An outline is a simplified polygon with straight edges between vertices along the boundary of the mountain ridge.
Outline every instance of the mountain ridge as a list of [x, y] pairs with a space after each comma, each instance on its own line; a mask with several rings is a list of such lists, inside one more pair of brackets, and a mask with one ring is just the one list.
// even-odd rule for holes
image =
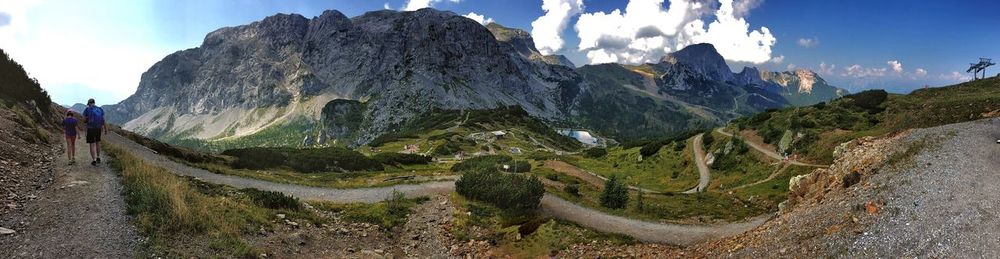
[[[339, 144], [360, 145], [403, 126], [433, 107], [448, 110], [487, 109], [513, 105], [520, 106], [531, 115], [555, 125], [601, 129], [598, 133], [615, 137], [648, 137], [669, 132], [716, 125], [736, 117], [788, 105], [781, 95], [734, 82], [737, 78], [711, 44], [697, 44], [668, 55], [662, 63], [645, 65], [646, 73], [630, 68], [596, 76], [593, 68], [576, 68], [566, 57], [539, 54], [529, 33], [494, 23], [483, 25], [451, 12], [428, 9], [400, 12], [390, 10], [374, 11], [350, 18], [333, 9], [311, 19], [295, 14], [279, 14], [245, 25], [221, 28], [207, 34], [201, 46], [172, 53], [143, 73], [137, 92], [120, 103], [106, 106], [111, 121], [133, 131], [172, 142], [233, 142], [266, 132], [280, 137], [282, 145], [323, 144], [314, 140], [336, 140]], [[602, 121], [608, 114], [597, 111], [592, 105], [607, 100], [622, 117], [628, 110], [639, 109], [644, 116], [612, 123]], [[336, 111], [352, 111], [349, 117], [361, 120], [348, 128], [328, 118], [343, 118]], [[341, 109], [324, 109], [331, 100], [355, 100], [359, 105], [341, 103]], [[628, 81], [644, 81], [637, 84], [615, 84]]]

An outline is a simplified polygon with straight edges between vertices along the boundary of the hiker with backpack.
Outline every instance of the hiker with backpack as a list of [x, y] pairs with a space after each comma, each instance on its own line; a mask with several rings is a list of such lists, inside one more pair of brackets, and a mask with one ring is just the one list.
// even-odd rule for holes
[[105, 124], [104, 113], [103, 109], [95, 105], [95, 100], [91, 98], [87, 103], [87, 108], [83, 111], [84, 120], [86, 127], [86, 141], [90, 146], [90, 153], [93, 159], [91, 164], [95, 166], [101, 162], [100, 155], [100, 149], [101, 135], [107, 132], [107, 128]]

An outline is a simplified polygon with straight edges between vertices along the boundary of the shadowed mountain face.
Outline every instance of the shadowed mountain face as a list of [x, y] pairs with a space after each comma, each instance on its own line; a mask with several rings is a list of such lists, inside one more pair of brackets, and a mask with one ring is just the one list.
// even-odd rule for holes
[[[311, 19], [296, 15], [279, 14], [247, 25], [219, 29], [207, 35], [201, 46], [172, 53], [143, 73], [137, 93], [118, 104], [105, 107], [109, 119], [131, 130], [171, 142], [189, 140], [226, 145], [295, 145], [336, 141], [341, 144], [359, 145], [421, 119], [417, 116], [433, 109], [451, 110], [486, 109], [514, 105], [520, 106], [532, 116], [561, 125], [590, 128], [612, 137], [638, 137], [657, 136], [680, 130], [719, 124], [729, 119], [764, 109], [787, 106], [781, 87], [759, 76], [765, 73], [733, 74], [711, 44], [694, 45], [667, 56], [662, 63], [639, 66], [601, 65], [577, 69], [563, 56], [539, 54], [529, 33], [495, 24], [485, 26], [450, 12], [425, 9], [411, 12], [377, 11], [351, 18], [333, 10]], [[270, 142], [240, 143], [256, 137]], [[331, 104], [333, 100], [354, 101]], [[352, 123], [338, 121], [351, 117]]]

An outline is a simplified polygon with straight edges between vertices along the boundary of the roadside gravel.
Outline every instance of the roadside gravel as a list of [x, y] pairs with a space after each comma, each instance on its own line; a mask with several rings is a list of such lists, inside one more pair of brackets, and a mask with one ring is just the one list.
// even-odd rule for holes
[[[39, 192], [36, 199], [26, 204], [23, 209], [4, 217], [4, 225], [17, 231], [15, 234], [0, 237], [0, 258], [131, 258], [140, 239], [125, 209], [125, 204], [121, 195], [122, 189], [118, 176], [104, 164], [93, 166], [83, 161], [88, 161], [89, 155], [86, 144], [81, 140], [77, 145], [77, 160], [82, 161], [74, 165], [68, 165], [68, 159], [63, 155], [56, 156], [52, 166], [55, 175], [52, 183]], [[59, 139], [62, 135], [53, 135], [54, 139]]]

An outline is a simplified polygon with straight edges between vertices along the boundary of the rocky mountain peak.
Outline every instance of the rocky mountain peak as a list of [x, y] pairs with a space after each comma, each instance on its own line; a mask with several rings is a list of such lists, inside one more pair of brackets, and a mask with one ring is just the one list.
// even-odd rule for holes
[[536, 49], [532, 36], [526, 31], [519, 29], [505, 27], [495, 22], [491, 22], [485, 26], [494, 36], [498, 41], [508, 43], [520, 54], [524, 57], [533, 60], [540, 61], [544, 63], [555, 65], [563, 65], [571, 68], [576, 66], [569, 60], [561, 55], [543, 55]]
[[682, 49], [664, 56], [662, 61], [674, 64], [681, 64], [698, 73], [714, 80], [721, 81], [731, 81], [733, 77], [733, 73], [725, 62], [725, 60], [712, 44], [704, 43], [687, 46]]

